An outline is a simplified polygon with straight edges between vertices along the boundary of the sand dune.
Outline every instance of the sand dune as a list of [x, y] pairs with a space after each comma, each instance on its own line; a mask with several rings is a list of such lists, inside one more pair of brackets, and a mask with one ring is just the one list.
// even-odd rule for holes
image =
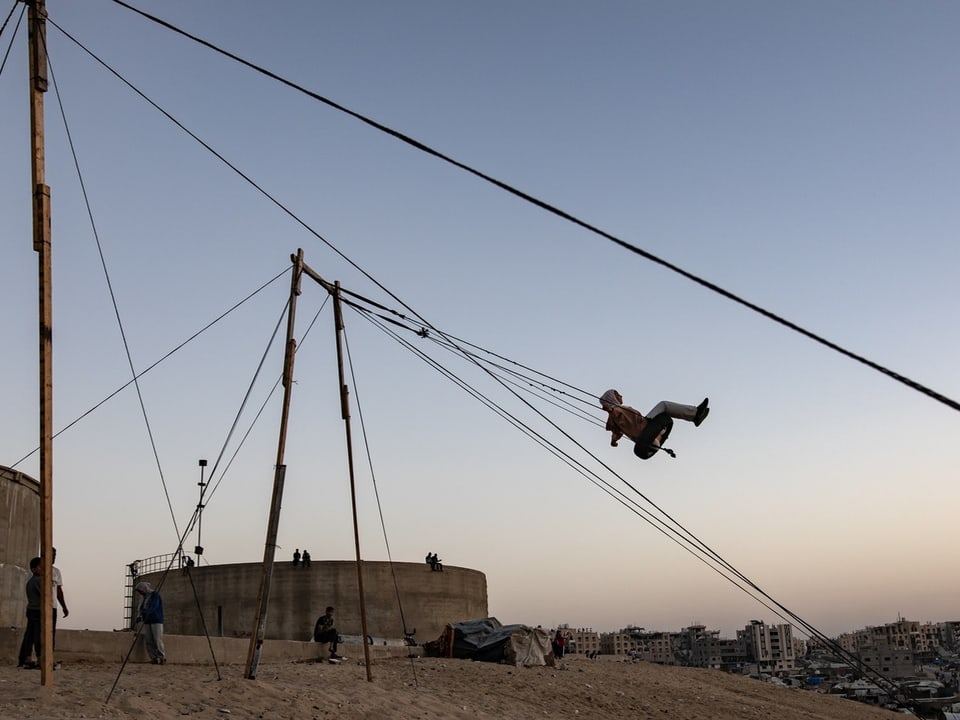
[[257, 680], [244, 680], [242, 666], [221, 666], [219, 680], [213, 666], [128, 664], [109, 703], [104, 703], [118, 674], [119, 665], [100, 663], [68, 663], [55, 673], [53, 688], [41, 688], [39, 671], [0, 666], [0, 717], [21, 719], [128, 718], [168, 720], [187, 717], [236, 719], [387, 718], [461, 719], [466, 718], [638, 718], [798, 720], [865, 720], [894, 717], [891, 712], [805, 690], [791, 690], [710, 670], [668, 667], [604, 658], [594, 661], [571, 657], [557, 667], [525, 668], [460, 660], [429, 658], [380, 660], [372, 667], [373, 681], [368, 683], [364, 666], [351, 661], [338, 665], [310, 663], [261, 664]]

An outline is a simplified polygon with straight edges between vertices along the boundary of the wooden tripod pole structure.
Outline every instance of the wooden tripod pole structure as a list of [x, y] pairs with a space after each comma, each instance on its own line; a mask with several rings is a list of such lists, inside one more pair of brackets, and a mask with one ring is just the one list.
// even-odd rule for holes
[[350, 483], [355, 543], [357, 575], [366, 676], [368, 682], [372, 681], [370, 650], [368, 642], [368, 631], [365, 607], [362, 564], [359, 535], [355, 476], [353, 460], [351, 427], [350, 423], [349, 390], [345, 382], [342, 346], [341, 342], [343, 327], [341, 295], [339, 282], [335, 282], [334, 305], [335, 326], [341, 405], [341, 412], [345, 427]]
[[256, 678], [265, 633], [267, 613], [272, 577], [286, 469], [284, 458], [287, 429], [293, 384], [293, 373], [296, 344], [294, 334], [297, 296], [301, 293], [300, 282], [303, 271], [303, 252], [301, 248], [291, 259], [294, 263], [288, 312], [285, 358], [282, 378], [284, 392], [273, 489], [263, 559], [262, 573], [254, 627], [251, 636], [244, 676], [248, 679]]
[[52, 319], [52, 266], [50, 208], [50, 189], [45, 183], [44, 96], [48, 86], [46, 54], [46, 16], [45, 0], [30, 0], [28, 18], [33, 205], [33, 246], [39, 257], [39, 356], [40, 450], [40, 556], [42, 560], [41, 616], [41, 685], [53, 685], [53, 602], [52, 543], [53, 391]]
[[297, 255], [291, 257], [294, 265], [288, 314], [286, 350], [283, 375], [284, 395], [273, 490], [264, 551], [263, 566], [254, 627], [248, 652], [245, 675], [249, 679], [255, 679], [264, 640], [267, 614], [285, 476], [284, 454], [293, 382], [293, 373], [296, 344], [294, 334], [297, 296], [301, 293], [301, 278], [305, 272], [334, 296], [339, 385], [341, 390], [341, 412], [345, 422], [352, 502], [361, 619], [367, 680], [372, 682], [370, 651], [367, 641], [368, 634], [363, 586], [362, 563], [360, 550], [355, 483], [349, 415], [348, 389], [344, 379], [343, 357], [341, 343], [343, 324], [339, 284], [332, 285], [324, 280], [303, 262], [303, 249], [298, 249]]
[[332, 295], [334, 302], [335, 327], [341, 407], [341, 413], [345, 426], [355, 542], [357, 575], [360, 612], [367, 680], [372, 682], [370, 649], [367, 641], [368, 631], [363, 580], [363, 567], [360, 548], [355, 476], [353, 459], [348, 387], [345, 381], [342, 345], [341, 341], [343, 328], [342, 306], [339, 282], [332, 284], [325, 280], [304, 262], [302, 271], [323, 287]]

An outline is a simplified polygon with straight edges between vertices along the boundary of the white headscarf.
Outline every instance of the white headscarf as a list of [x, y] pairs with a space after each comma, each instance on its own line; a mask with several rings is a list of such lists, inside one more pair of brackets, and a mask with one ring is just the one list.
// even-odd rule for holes
[[146, 581], [142, 581], [137, 583], [134, 590], [144, 595], [149, 594], [152, 590], [151, 586]]
[[622, 403], [622, 397], [618, 391], [614, 389], [609, 389], [599, 398], [601, 406], [608, 405], [619, 407]]

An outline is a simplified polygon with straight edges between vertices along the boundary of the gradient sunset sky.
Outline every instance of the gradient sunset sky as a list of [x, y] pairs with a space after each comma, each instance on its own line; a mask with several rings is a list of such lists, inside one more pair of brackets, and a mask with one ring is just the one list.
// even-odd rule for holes
[[[585, 391], [579, 416], [528, 397], [561, 432], [488, 377], [428, 339], [406, 338], [627, 493], [625, 480], [781, 603], [827, 634], [897, 620], [958, 620], [957, 509], [960, 505], [960, 415], [956, 410], [812, 341], [598, 236], [109, 1], [48, 0], [51, 88], [46, 97], [47, 182], [53, 190], [55, 426], [61, 429], [130, 380], [131, 374], [100, 259], [102, 252], [135, 368], [146, 368], [283, 270], [298, 247], [321, 276], [406, 314], [396, 297], [442, 330]], [[960, 398], [960, 185], [959, 4], [946, 2], [365, 2], [138, 0], [131, 5], [471, 166], [955, 400]], [[351, 361], [357, 458], [362, 548], [368, 560], [388, 557], [364, 446], [368, 444], [392, 559], [420, 563], [427, 551], [487, 575], [490, 612], [506, 623], [673, 630], [697, 622], [731, 635], [752, 619], [780, 619], [351, 310], [345, 316]], [[56, 439], [54, 464], [55, 542], [72, 615], [61, 626], [109, 630], [122, 624], [124, 567], [134, 559], [172, 552], [198, 501], [199, 457], [222, 472], [281, 371], [282, 341], [273, 343], [235, 434], [223, 445], [289, 296], [285, 275], [140, 379], [159, 462], [155, 459], [134, 387], [121, 392]], [[0, 462], [37, 476], [37, 260], [32, 248], [26, 28], [23, 19], [0, 78], [0, 215], [4, 220]], [[353, 559], [353, 536], [330, 304], [298, 351], [278, 559], [308, 547], [315, 561]], [[201, 529], [206, 563], [252, 562], [262, 557], [280, 411], [276, 392], [207, 504]], [[643, 412], [662, 399], [695, 404], [708, 395], [713, 412], [701, 428], [678, 422], [670, 442], [679, 457], [638, 461], [626, 443], [611, 449], [599, 408], [584, 403], [610, 387]], [[284, 212], [104, 67], [113, 69], [288, 209]], [[298, 311], [298, 338], [328, 295], [305, 281]], [[61, 102], [96, 229], [91, 226], [61, 112]], [[18, 6], [0, 39], [5, 52], [21, 11]]]

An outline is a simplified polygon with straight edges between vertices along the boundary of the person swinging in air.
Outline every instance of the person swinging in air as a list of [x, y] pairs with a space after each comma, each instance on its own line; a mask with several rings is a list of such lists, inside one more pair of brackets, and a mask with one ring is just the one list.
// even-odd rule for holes
[[599, 398], [601, 407], [608, 415], [605, 430], [612, 432], [611, 445], [616, 447], [620, 438], [626, 436], [635, 443], [634, 454], [644, 460], [652, 457], [659, 449], [675, 457], [673, 450], [662, 447], [672, 429], [673, 419], [692, 421], [697, 428], [705, 420], [710, 411], [708, 404], [710, 399], [706, 398], [697, 406], [688, 405], [667, 401], [661, 401], [650, 410], [646, 416], [630, 406], [623, 405], [622, 395], [616, 389], [610, 389]]

